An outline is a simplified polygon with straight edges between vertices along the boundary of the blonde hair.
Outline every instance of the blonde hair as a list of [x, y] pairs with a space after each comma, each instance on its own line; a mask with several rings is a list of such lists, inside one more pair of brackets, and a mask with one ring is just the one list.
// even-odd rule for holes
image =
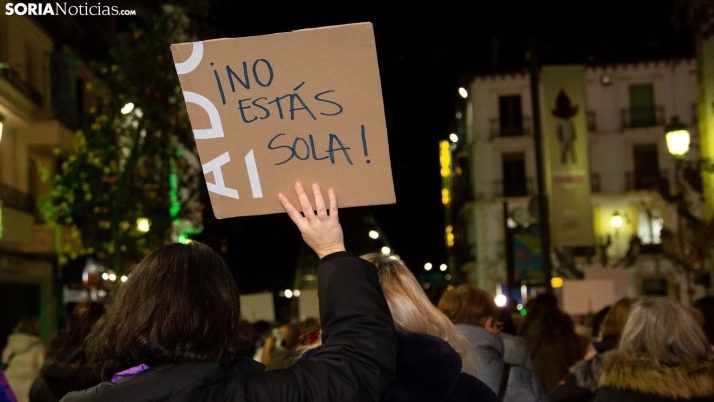
[[619, 338], [621, 335], [625, 326], [633, 301], [633, 300], [627, 297], [624, 297], [619, 300], [612, 306], [603, 319], [600, 325], [600, 337], [613, 336]]
[[377, 266], [379, 280], [391, 313], [397, 329], [417, 333], [431, 335], [442, 339], [447, 342], [453, 347], [463, 360], [468, 353], [468, 342], [455, 328], [451, 321], [431, 303], [414, 276], [403, 262], [378, 253], [370, 253], [360, 257]]
[[618, 350], [631, 354], [637, 357], [655, 357], [664, 365], [675, 366], [688, 362], [713, 361], [714, 355], [708, 341], [701, 328], [696, 322], [693, 316], [680, 304], [665, 297], [644, 297], [633, 305], [622, 333]]

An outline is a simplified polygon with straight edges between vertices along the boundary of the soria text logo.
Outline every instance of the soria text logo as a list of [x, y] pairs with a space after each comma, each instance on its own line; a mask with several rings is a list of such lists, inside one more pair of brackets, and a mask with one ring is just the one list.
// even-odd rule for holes
[[66, 3], [6, 3], [5, 15], [33, 15], [37, 16], [56, 15], [83, 16], [108, 16], [131, 15], [136, 15], [136, 10], [120, 10], [117, 6], [101, 5], [101, 2], [94, 5], [90, 5], [86, 3], [82, 5], [69, 5]]

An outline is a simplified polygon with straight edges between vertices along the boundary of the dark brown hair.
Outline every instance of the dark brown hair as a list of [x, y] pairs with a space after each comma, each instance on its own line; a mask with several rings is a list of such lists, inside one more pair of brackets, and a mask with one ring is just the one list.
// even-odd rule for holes
[[441, 298], [438, 304], [438, 308], [455, 324], [468, 324], [480, 326], [484, 326], [488, 318], [498, 319], [499, 315], [499, 310], [494, 301], [492, 296], [485, 291], [467, 284], [462, 284], [451, 290], [444, 293]]
[[[58, 332], [50, 343], [47, 352], [46, 357], [61, 357], [76, 352], [82, 345], [94, 325], [102, 315], [104, 311], [104, 304], [92, 301], [86, 301], [76, 305], [73, 310], [67, 328]], [[83, 365], [85, 359], [85, 355], [81, 350], [72, 361]]]
[[40, 327], [40, 323], [37, 317], [33, 316], [24, 316], [18, 323], [14, 329], [13, 328], [13, 333], [21, 333], [35, 336], [39, 336], [41, 331]]
[[172, 244], [161, 247], [148, 256], [137, 265], [87, 339], [86, 344], [87, 353], [92, 363], [100, 367], [103, 379], [107, 380], [115, 373], [140, 364], [154, 366], [170, 362], [217, 360], [227, 358], [235, 361], [239, 359], [246, 345], [239, 335], [240, 305], [238, 288], [227, 266], [220, 256], [207, 245], [195, 242], [190, 244]]

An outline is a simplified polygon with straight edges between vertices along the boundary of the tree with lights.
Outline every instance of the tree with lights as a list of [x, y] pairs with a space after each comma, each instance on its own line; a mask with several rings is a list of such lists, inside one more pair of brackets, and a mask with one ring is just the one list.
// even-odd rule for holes
[[58, 251], [60, 265], [83, 255], [92, 257], [119, 274], [130, 264], [137, 262], [152, 250], [170, 241], [184, 240], [191, 230], [201, 227], [201, 166], [196, 155], [193, 137], [170, 52], [170, 43], [190, 41], [188, 17], [177, 7], [164, 7], [160, 13], [142, 13], [145, 17], [135, 19], [128, 33], [121, 34], [105, 61], [91, 64], [97, 80], [85, 88], [96, 95], [97, 103], [84, 118], [81, 128], [75, 133], [75, 143], [69, 152], [55, 151], [61, 162], [58, 173], [53, 176], [44, 168], [44, 179], [52, 181], [53, 186], [49, 194], [38, 202], [48, 226], [70, 228], [72, 238], [80, 241], [64, 243]]

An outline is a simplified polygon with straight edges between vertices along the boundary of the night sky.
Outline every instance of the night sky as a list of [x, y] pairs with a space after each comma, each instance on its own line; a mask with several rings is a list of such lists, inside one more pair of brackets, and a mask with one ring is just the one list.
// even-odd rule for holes
[[[673, 1], [622, 1], [604, 0], [593, 2], [537, 1], [533, 2], [497, 1], [456, 2], [452, 1], [429, 2], [425, 5], [376, 7], [359, 2], [335, 3], [319, 6], [297, 1], [288, 5], [268, 2], [243, 2], [221, 0], [212, 2], [204, 19], [215, 26], [216, 37], [250, 36], [355, 22], [372, 22], [374, 26], [397, 201], [395, 205], [368, 207], [393, 247], [411, 268], [419, 268], [427, 261], [439, 264], [446, 261], [443, 210], [441, 202], [438, 143], [449, 136], [459, 86], [468, 74], [496, 71], [516, 71], [525, 69], [526, 39], [534, 35], [539, 41], [539, 58], [542, 63], [601, 63], [695, 55], [691, 31], [681, 24], [676, 24], [678, 13]], [[250, 292], [291, 287], [296, 256], [301, 241], [297, 230], [284, 214], [260, 217], [236, 218], [207, 223], [207, 235], [221, 234], [229, 240], [223, 245], [228, 262], [234, 270], [242, 291]], [[364, 246], [356, 237], [366, 237], [366, 232], [356, 233], [357, 226], [346, 224], [346, 243]], [[346, 218], [359, 216], [364, 209], [344, 209]]]

